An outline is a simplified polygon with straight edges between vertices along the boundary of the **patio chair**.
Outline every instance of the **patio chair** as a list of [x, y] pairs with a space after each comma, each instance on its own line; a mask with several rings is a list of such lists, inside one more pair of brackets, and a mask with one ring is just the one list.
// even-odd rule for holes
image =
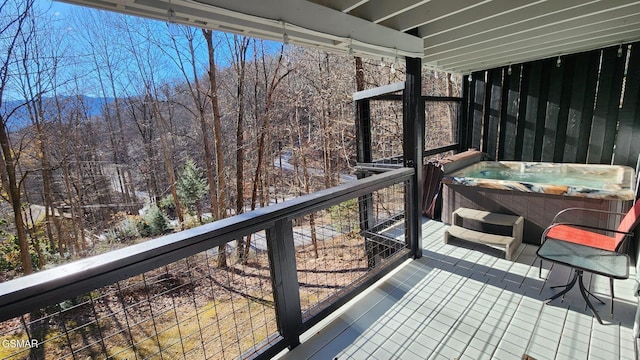
[[[541, 244], [549, 238], [557, 240], [565, 241], [600, 249], [611, 251], [619, 252], [625, 249], [626, 240], [633, 236], [632, 230], [640, 223], [640, 201], [636, 201], [634, 205], [626, 214], [601, 210], [582, 208], [568, 208], [561, 211], [556, 214], [550, 226], [544, 230], [541, 240]], [[608, 214], [625, 215], [616, 230], [591, 225], [564, 222], [558, 222], [558, 219], [568, 213], [577, 211], [600, 214]], [[610, 289], [613, 311], [613, 278], [610, 277]], [[542, 259], [540, 259], [539, 277], [542, 278]], [[602, 301], [589, 292], [592, 296], [602, 303]], [[615, 234], [612, 236], [607, 234]]]

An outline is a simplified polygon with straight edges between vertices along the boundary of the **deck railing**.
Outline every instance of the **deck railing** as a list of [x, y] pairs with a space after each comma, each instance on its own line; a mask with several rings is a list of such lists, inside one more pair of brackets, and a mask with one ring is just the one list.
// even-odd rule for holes
[[[418, 219], [405, 219], [405, 210], [414, 200], [411, 196], [413, 169], [401, 168], [243, 214], [40, 272], [0, 284], [0, 358], [62, 359], [223, 358], [268, 358], [288, 347], [299, 345], [299, 335], [325, 317], [412, 254], [406, 223]], [[367, 225], [361, 224], [357, 200], [365, 197], [373, 200], [373, 213], [367, 215]], [[226, 247], [228, 267], [220, 267], [218, 263], [219, 246]], [[248, 257], [241, 251], [249, 239], [250, 243]]]

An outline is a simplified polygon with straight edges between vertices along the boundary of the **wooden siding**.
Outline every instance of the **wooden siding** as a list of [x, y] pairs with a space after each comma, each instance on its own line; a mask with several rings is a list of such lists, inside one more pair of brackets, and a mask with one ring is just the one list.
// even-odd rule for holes
[[507, 160], [617, 164], [635, 167], [640, 151], [640, 76], [640, 42], [575, 54], [476, 72], [464, 78], [465, 106], [467, 110], [463, 116], [461, 149], [472, 147], [487, 153], [492, 159]]

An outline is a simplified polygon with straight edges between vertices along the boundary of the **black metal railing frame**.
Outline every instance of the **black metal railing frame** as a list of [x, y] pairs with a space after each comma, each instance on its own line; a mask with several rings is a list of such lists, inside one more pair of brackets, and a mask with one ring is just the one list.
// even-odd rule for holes
[[[406, 183], [405, 210], [414, 206], [413, 187], [414, 168], [400, 168], [280, 203], [138, 244], [29, 275], [0, 284], [0, 322], [85, 294], [90, 291], [142, 274], [196, 254], [219, 246], [256, 232], [266, 230], [276, 314], [281, 339], [264, 349], [255, 357], [268, 358], [287, 348], [292, 348], [299, 344], [299, 335], [319, 321], [407, 258], [396, 259], [342, 296], [329, 306], [303, 322], [301, 310], [293, 234], [293, 220], [300, 217], [331, 207], [345, 201], [371, 194], [375, 191], [401, 183]], [[414, 249], [416, 239], [407, 238], [407, 249]], [[408, 215], [406, 222], [419, 221]], [[407, 251], [408, 256], [417, 256], [411, 251]]]

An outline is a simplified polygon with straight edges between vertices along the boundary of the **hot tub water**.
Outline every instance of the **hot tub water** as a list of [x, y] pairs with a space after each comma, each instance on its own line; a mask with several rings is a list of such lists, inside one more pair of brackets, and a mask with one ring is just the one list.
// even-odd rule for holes
[[599, 191], [615, 191], [633, 189], [634, 185], [633, 169], [623, 166], [542, 163], [508, 162], [497, 162], [481, 161], [448, 175], [448, 177], [470, 181], [474, 180], [484, 182], [495, 180], [500, 183], [509, 182], [532, 184], [544, 184], [558, 186], [565, 186], [578, 189], [586, 189], [590, 192]]

